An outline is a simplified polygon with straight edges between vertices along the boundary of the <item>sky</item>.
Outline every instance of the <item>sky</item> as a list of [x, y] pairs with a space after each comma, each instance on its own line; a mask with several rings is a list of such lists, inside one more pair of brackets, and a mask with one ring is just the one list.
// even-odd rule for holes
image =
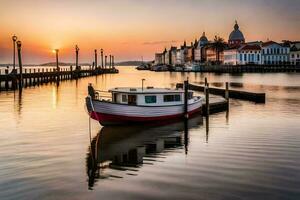
[[59, 60], [63, 62], [75, 62], [75, 45], [79, 45], [80, 51], [79, 62], [92, 62], [94, 49], [104, 49], [106, 55], [113, 54], [116, 61], [135, 60], [150, 60], [154, 58], [154, 53], [173, 46], [179, 46], [185, 39], [188, 44], [201, 36], [204, 30], [209, 40], [213, 39], [215, 35], [222, 37], [227, 41], [236, 19], [247, 41], [268, 40], [280, 41], [285, 39], [290, 40], [300, 40], [300, 0], [164, 0], [60, 0], [0, 0], [0, 63], [12, 63], [12, 42], [11, 37], [15, 34], [22, 43], [22, 58], [24, 64], [34, 64], [55, 61], [55, 56], [51, 50], [59, 48]]

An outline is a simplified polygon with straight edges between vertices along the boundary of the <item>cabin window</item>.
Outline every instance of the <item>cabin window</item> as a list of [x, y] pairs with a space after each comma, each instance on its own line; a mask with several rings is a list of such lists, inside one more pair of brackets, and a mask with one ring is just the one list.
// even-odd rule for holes
[[192, 99], [193, 97], [193, 92], [188, 92], [188, 99]]
[[181, 96], [179, 95], [164, 95], [164, 102], [172, 102], [177, 101], [175, 102], [181, 101]]
[[145, 103], [149, 104], [154, 103], [156, 103], [157, 102], [156, 97], [157, 96], [145, 96]]
[[122, 97], [122, 102], [127, 102], [128, 101], [127, 96], [128, 95], [123, 94]]

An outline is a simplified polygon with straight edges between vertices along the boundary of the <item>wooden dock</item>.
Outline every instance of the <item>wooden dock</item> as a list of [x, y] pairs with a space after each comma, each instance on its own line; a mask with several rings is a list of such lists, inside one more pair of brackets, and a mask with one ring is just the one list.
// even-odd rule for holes
[[54, 68], [47, 67], [41, 68], [34, 68], [36, 67], [31, 68], [23, 69], [22, 80], [19, 73], [13, 72], [9, 73], [7, 69], [4, 70], [4, 74], [0, 72], [0, 91], [14, 90], [19, 89], [19, 83], [21, 80], [23, 83], [23, 87], [27, 87], [31, 86], [40, 85], [53, 82], [58, 83], [61, 81], [66, 80], [78, 79], [79, 78], [91, 76], [103, 74], [111, 74], [118, 73], [118, 70], [115, 68], [96, 68], [96, 69], [91, 66], [86, 69], [73, 69], [72, 65], [71, 67], [61, 67], [59, 71]]
[[[213, 114], [221, 112], [227, 111], [229, 107], [228, 101], [225, 98], [217, 96], [209, 96], [209, 114]], [[202, 113], [204, 116], [207, 115], [207, 107], [205, 102], [203, 102], [202, 107]]]
[[300, 72], [300, 66], [294, 65], [210, 65], [208, 66], [201, 66], [199, 70], [199, 72], [204, 72], [223, 73], [274, 73], [293, 72]]
[[[246, 91], [235, 90], [229, 89], [228, 92], [229, 94], [229, 98], [245, 100], [250, 101], [257, 103], [265, 103], [265, 99], [266, 97], [265, 93], [250, 92]], [[209, 89], [209, 93], [211, 94], [218, 95], [224, 97], [225, 97], [225, 89], [220, 88], [210, 87]], [[204, 90], [205, 86], [193, 84], [189, 84], [189, 89], [192, 90], [197, 91], [204, 92]], [[178, 88], [182, 88], [183, 87], [183, 83], [179, 83], [175, 86]]]

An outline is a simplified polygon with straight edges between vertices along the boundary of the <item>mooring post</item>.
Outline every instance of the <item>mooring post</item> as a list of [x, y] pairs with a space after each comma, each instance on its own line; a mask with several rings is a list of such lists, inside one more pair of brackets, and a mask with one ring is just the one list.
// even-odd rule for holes
[[112, 68], [114, 68], [114, 56], [112, 56]]
[[229, 101], [229, 84], [230, 83], [226, 82], [225, 93], [225, 98], [227, 101], [228, 103]]
[[185, 82], [184, 80], [184, 118], [187, 119], [189, 118], [188, 113], [188, 91], [189, 83], [188, 78]]
[[21, 41], [17, 41], [18, 57], [20, 74], [19, 77], [19, 89], [22, 89], [23, 85], [23, 77], [22, 66], [21, 51]]
[[105, 68], [106, 70], [107, 64], [107, 56], [105, 56], [105, 66], [104, 64]]
[[208, 82], [205, 88], [205, 92], [206, 106], [206, 115], [208, 116], [210, 114], [209, 109], [209, 84]]
[[70, 75], [71, 73], [70, 78], [71, 79], [73, 79], [73, 66], [71, 64], [70, 69]]
[[5, 89], [8, 90], [8, 76], [9, 68], [7, 65], [7, 68], [5, 70], [6, 79], [5, 80]]
[[32, 76], [31, 69], [29, 69], [29, 84], [31, 87], [32, 83]]
[[101, 49], [101, 68], [103, 69], [104, 68], [103, 57], [103, 49]]
[[204, 86], [207, 86], [208, 81], [207, 83], [207, 77], [205, 77], [205, 82]]

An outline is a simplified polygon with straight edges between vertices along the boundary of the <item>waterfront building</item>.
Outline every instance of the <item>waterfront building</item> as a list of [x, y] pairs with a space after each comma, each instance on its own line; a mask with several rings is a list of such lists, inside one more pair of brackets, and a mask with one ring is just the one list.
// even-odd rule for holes
[[170, 49], [170, 64], [171, 66], [175, 66], [176, 65], [176, 61], [177, 47], [173, 47], [173, 45]]
[[290, 62], [292, 65], [296, 65], [300, 66], [300, 42], [292, 44], [291, 43], [290, 54]]
[[163, 53], [156, 53], [155, 56], [155, 60], [154, 64], [157, 65], [163, 64], [164, 60], [163, 62], [163, 56], [164, 58]]
[[205, 33], [204, 31], [197, 44], [197, 45], [194, 50], [194, 60], [197, 62], [204, 62], [206, 57], [204, 52], [204, 48], [209, 42], [206, 36], [205, 37]]
[[239, 30], [239, 26], [236, 20], [234, 27], [234, 30], [230, 33], [228, 41], [229, 46], [232, 47], [238, 46], [245, 43], [245, 39], [243, 33]]
[[288, 64], [290, 60], [290, 47], [283, 45], [273, 41], [269, 41], [262, 44], [262, 64], [269, 65], [275, 65], [284, 64]]
[[260, 65], [261, 63], [261, 48], [258, 44], [254, 44], [250, 43], [248, 44], [240, 45], [239, 47], [235, 48], [230, 48], [224, 51], [224, 64], [227, 65], [240, 65], [253, 64]]
[[[216, 47], [215, 43], [210, 43], [206, 45], [203, 48], [204, 53], [205, 57], [205, 61], [210, 64], [217, 64], [215, 63], [219, 62], [219, 64], [222, 64], [224, 61], [224, 51], [220, 51], [218, 52], [217, 48]], [[219, 60], [218, 62], [217, 60], [218, 56], [217, 54], [219, 53]]]

